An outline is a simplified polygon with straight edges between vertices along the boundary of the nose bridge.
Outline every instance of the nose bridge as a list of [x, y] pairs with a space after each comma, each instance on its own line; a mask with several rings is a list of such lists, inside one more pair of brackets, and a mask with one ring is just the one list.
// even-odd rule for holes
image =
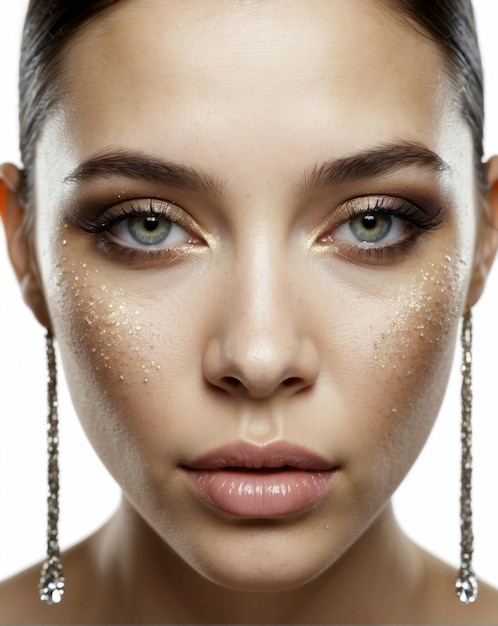
[[290, 302], [292, 298], [291, 286], [288, 285], [287, 266], [280, 253], [261, 242], [251, 250], [247, 250], [236, 264], [233, 289], [231, 296], [231, 314], [226, 339], [231, 347], [233, 355], [236, 359], [253, 360], [263, 366], [267, 363], [275, 362], [289, 346], [296, 321], [291, 319]]
[[221, 303], [223, 321], [218, 336], [211, 346], [206, 370], [207, 378], [216, 385], [231, 393], [242, 392], [257, 397], [265, 397], [280, 387], [298, 389], [311, 383], [317, 372], [317, 358], [303, 324], [303, 316], [298, 305], [301, 282], [293, 274], [287, 246], [278, 244], [274, 236], [265, 234], [240, 248], [230, 270], [230, 278], [227, 282], [226, 302]]
[[257, 190], [257, 195], [253, 195], [251, 204], [257, 205], [247, 212], [248, 205], [241, 205], [242, 218], [238, 226], [234, 228], [233, 287], [232, 294], [233, 314], [230, 322], [234, 331], [227, 339], [242, 350], [240, 357], [247, 351], [262, 361], [265, 354], [269, 359], [272, 345], [276, 347], [284, 338], [284, 332], [276, 333], [277, 329], [290, 331], [293, 324], [289, 314], [288, 306], [298, 288], [298, 284], [289, 285], [290, 256], [292, 245], [287, 217], [281, 207], [286, 205], [288, 199], [282, 192], [271, 188], [271, 179], [266, 179], [262, 171]]

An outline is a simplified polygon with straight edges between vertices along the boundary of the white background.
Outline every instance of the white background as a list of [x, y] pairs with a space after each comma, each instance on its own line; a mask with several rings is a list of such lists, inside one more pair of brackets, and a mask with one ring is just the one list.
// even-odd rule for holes
[[[43, 558], [45, 543], [46, 460], [45, 455], [46, 373], [43, 332], [22, 302], [6, 257], [4, 242], [0, 236], [0, 579]], [[459, 356], [458, 352], [446, 398], [434, 431], [420, 458], [395, 497], [395, 507], [402, 526], [418, 542], [432, 552], [456, 565], [459, 558]], [[479, 576], [498, 587], [498, 410], [496, 398], [498, 377], [498, 268], [494, 269], [483, 298], [474, 311], [474, 454], [475, 568]], [[119, 503], [119, 491], [88, 444], [75, 416], [61, 375], [60, 379], [61, 423], [61, 471], [62, 477], [60, 538], [63, 549], [78, 541], [102, 523]], [[0, 161], [19, 162], [17, 143], [17, 65], [21, 26], [26, 0], [0, 0]], [[498, 0], [475, 0], [475, 4], [486, 76], [488, 120], [486, 134], [486, 154], [498, 153], [498, 41]]]

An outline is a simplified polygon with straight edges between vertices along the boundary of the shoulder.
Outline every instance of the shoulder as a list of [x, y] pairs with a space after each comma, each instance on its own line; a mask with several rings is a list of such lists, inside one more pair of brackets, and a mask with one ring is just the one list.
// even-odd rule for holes
[[475, 617], [471, 618], [477, 623], [488, 624], [498, 624], [498, 590], [497, 590], [482, 582], [479, 582], [479, 594], [477, 600], [473, 606], [475, 609]]
[[50, 606], [40, 600], [39, 583], [42, 564], [38, 564], [0, 583], [0, 624], [65, 624], [84, 621], [86, 604], [85, 595], [87, 572], [85, 565], [85, 556], [82, 546], [78, 546], [63, 554], [64, 569], [66, 580], [78, 580], [78, 585], [71, 585], [71, 594], [65, 594], [62, 603]]
[[498, 590], [495, 589], [480, 581], [479, 584], [479, 592], [476, 602], [470, 605], [466, 605], [459, 603], [458, 610], [455, 614], [454, 623], [458, 624], [493, 625], [498, 624]]
[[480, 580], [478, 596], [475, 602], [467, 605], [461, 602], [457, 597], [454, 587], [454, 583], [456, 576], [456, 569], [432, 557], [428, 557], [431, 573], [428, 580], [434, 592], [431, 615], [435, 618], [431, 623], [448, 624], [458, 624], [489, 625], [498, 624], [498, 590]]
[[41, 567], [41, 566], [34, 566], [22, 572], [0, 584], [0, 623], [13, 623], [17, 624], [40, 623], [40, 624], [53, 622], [54, 614], [46, 610], [39, 598], [38, 584]]

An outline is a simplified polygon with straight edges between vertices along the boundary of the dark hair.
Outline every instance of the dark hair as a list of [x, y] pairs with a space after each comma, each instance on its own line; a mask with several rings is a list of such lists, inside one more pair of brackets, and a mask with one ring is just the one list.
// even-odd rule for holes
[[488, 183], [483, 160], [484, 153], [483, 146], [484, 122], [484, 82], [482, 64], [473, 8], [471, 0], [382, 0], [394, 11], [422, 27], [421, 34], [427, 36], [435, 42], [443, 52], [448, 66], [448, 73], [460, 98], [461, 112], [471, 130], [474, 148], [475, 166], [478, 181], [482, 191], [486, 191]]
[[105, 10], [116, 4], [120, 0], [30, 0], [25, 21], [22, 40], [19, 76], [19, 93], [20, 151], [24, 169], [23, 192], [25, 204], [29, 204], [30, 193], [32, 189], [36, 143], [48, 113], [56, 104], [60, 97], [60, 76], [62, 68], [62, 53], [73, 37], [94, 20]]
[[[25, 23], [21, 53], [19, 86], [20, 94], [20, 151], [25, 170], [24, 189], [27, 203], [32, 182], [36, 142], [48, 112], [57, 102], [60, 97], [60, 74], [62, 67], [62, 53], [73, 37], [107, 9], [116, 4], [120, 0], [31, 0], [29, 6]], [[462, 112], [472, 132], [477, 177], [483, 190], [486, 185], [486, 176], [483, 163], [483, 138], [484, 116], [483, 74], [474, 17], [471, 0], [382, 0], [387, 7], [420, 27], [422, 34], [434, 40], [442, 51], [448, 65], [450, 76], [460, 97]]]

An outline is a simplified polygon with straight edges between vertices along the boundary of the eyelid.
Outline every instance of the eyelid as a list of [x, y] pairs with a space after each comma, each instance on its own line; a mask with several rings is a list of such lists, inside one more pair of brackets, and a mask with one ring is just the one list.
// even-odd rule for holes
[[324, 238], [328, 233], [342, 225], [356, 218], [366, 214], [379, 213], [388, 214], [411, 223], [422, 230], [429, 230], [439, 227], [445, 219], [445, 213], [443, 208], [440, 204], [430, 203], [421, 203], [399, 196], [378, 194], [361, 196], [347, 200], [333, 210], [322, 224], [314, 233], [314, 241]]
[[[349, 262], [362, 265], [366, 267], [381, 266], [402, 261], [410, 255], [417, 245], [423, 241], [429, 232], [439, 228], [446, 219], [446, 209], [442, 206], [431, 203], [420, 205], [399, 196], [387, 195], [372, 195], [354, 198], [343, 203], [333, 211], [319, 229], [313, 240], [321, 249], [338, 256]], [[373, 214], [389, 215], [399, 221], [405, 228], [404, 235], [391, 241], [366, 242], [335, 239], [334, 234], [337, 230], [349, 223], [364, 216]]]
[[196, 221], [182, 208], [174, 202], [155, 198], [137, 198], [124, 201], [99, 211], [95, 209], [91, 212], [85, 210], [84, 214], [75, 216], [72, 221], [81, 229], [91, 234], [104, 233], [117, 224], [128, 219], [150, 215], [159, 215], [183, 228], [196, 237], [205, 242], [206, 234]]
[[[94, 250], [98, 251], [110, 260], [126, 262], [130, 267], [145, 268], [178, 259], [210, 246], [208, 237], [196, 221], [181, 207], [174, 202], [156, 198], [144, 197], [125, 200], [119, 203], [97, 209], [95, 204], [85, 206], [73, 213], [70, 220], [76, 226], [92, 237]], [[129, 220], [145, 217], [149, 215], [160, 216], [185, 231], [190, 241], [177, 241], [163, 247], [139, 243], [135, 246], [116, 237], [110, 230]]]
[[82, 228], [91, 232], [102, 232], [108, 229], [109, 225], [117, 223], [121, 221], [142, 215], [153, 214], [159, 214], [175, 222], [183, 219], [183, 211], [175, 203], [152, 198], [144, 199], [132, 199], [117, 203], [100, 211], [94, 210], [90, 214], [86, 213], [76, 218], [77, 222]]

